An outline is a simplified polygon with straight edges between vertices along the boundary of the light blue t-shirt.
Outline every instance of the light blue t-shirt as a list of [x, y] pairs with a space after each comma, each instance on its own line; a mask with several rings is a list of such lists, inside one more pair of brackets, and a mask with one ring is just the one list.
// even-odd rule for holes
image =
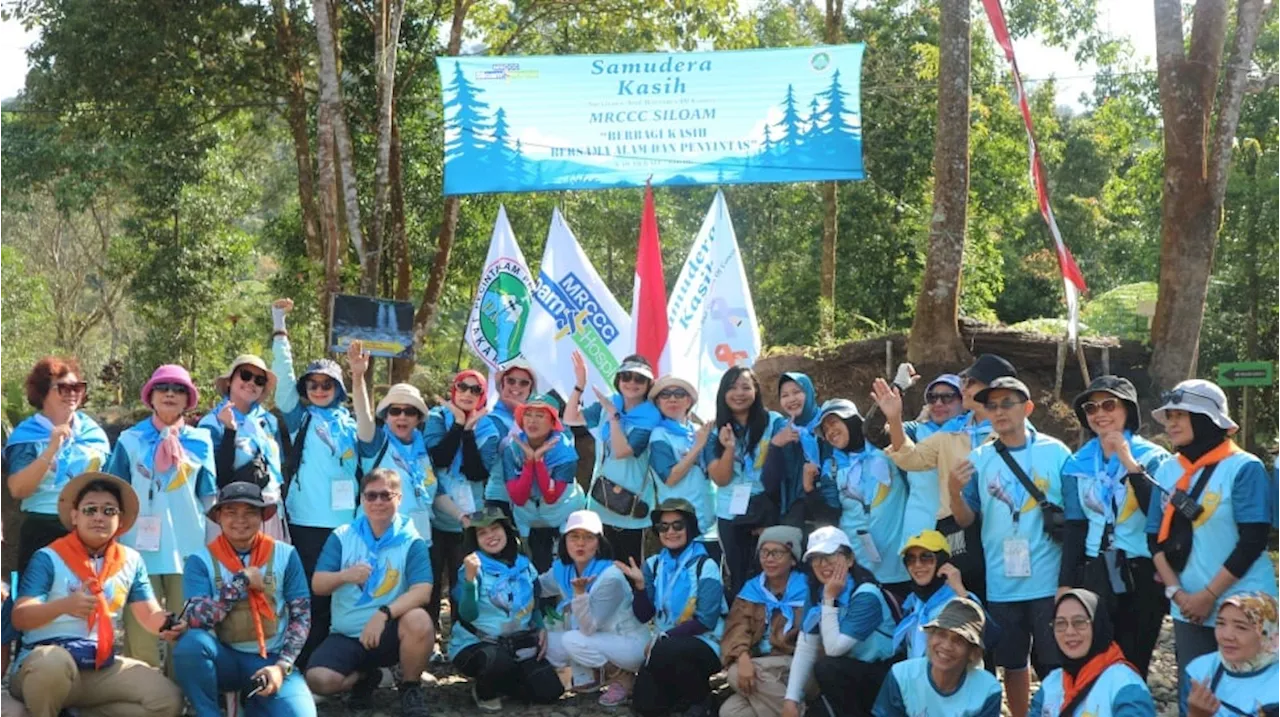
[[[1186, 565], [1179, 575], [1179, 585], [1191, 594], [1205, 589], [1236, 547], [1239, 538], [1238, 525], [1245, 523], [1270, 523], [1270, 481], [1260, 460], [1248, 452], [1239, 451], [1222, 460], [1210, 476], [1198, 500], [1203, 509], [1202, 515], [1193, 523], [1192, 546]], [[1231, 594], [1259, 591], [1277, 597], [1276, 572], [1265, 550], [1239, 580], [1221, 594], [1209, 615], [1201, 624], [1207, 627], [1213, 626], [1222, 600]], [[1158, 535], [1169, 494], [1154, 490], [1147, 521], [1147, 534]], [[1170, 493], [1174, 491], [1183, 469], [1178, 459], [1170, 459], [1160, 467], [1154, 478]], [[1170, 613], [1174, 619], [1185, 621], [1177, 605], [1173, 602]], [[1199, 470], [1191, 476], [1190, 485], [1194, 486], [1203, 471]]]
[[[447, 495], [459, 509], [466, 513], [474, 512], [484, 505], [487, 481], [468, 479], [462, 469], [462, 449], [461, 442], [449, 466], [434, 465], [435, 473], [438, 482], [437, 495]], [[433, 408], [429, 413], [424, 430], [424, 439], [428, 451], [433, 450], [445, 437], [454, 425], [454, 415], [445, 406]], [[499, 438], [496, 423], [487, 415], [479, 421], [475, 427], [473, 433], [482, 462], [486, 452], [495, 453]], [[433, 502], [432, 528], [446, 532], [462, 533], [462, 524], [439, 504]]]
[[[281, 451], [276, 437], [279, 431], [278, 419], [259, 403], [255, 403], [246, 415], [232, 406], [233, 417], [237, 425], [233, 467], [239, 469], [260, 456], [268, 468], [268, 485], [263, 488], [263, 497], [269, 503], [279, 503], [283, 481]], [[203, 416], [197, 425], [208, 431], [216, 453], [222, 442], [227, 430], [218, 418], [218, 414], [227, 403], [225, 399]]]
[[476, 634], [459, 620], [455, 619], [449, 646], [449, 655], [452, 660], [464, 649], [478, 643], [482, 637], [490, 639], [534, 628], [538, 590], [536, 569], [525, 555], [518, 555], [510, 566], [477, 550], [481, 565], [474, 584], [469, 584], [465, 577], [465, 566], [459, 568], [454, 580], [451, 598], [453, 605], [461, 604], [461, 590], [476, 589], [477, 617], [469, 623], [480, 635]]
[[[653, 483], [650, 479], [648, 445], [652, 430], [634, 426], [624, 428], [633, 456], [622, 458], [613, 457], [604, 429], [608, 426], [601, 404], [597, 403], [581, 411], [585, 424], [595, 439], [596, 469], [592, 479], [593, 483], [603, 475], [618, 485], [638, 495], [651, 509], [655, 507]], [[621, 529], [642, 529], [650, 526], [649, 516], [639, 517], [623, 516], [611, 512], [588, 496], [588, 508], [598, 513], [605, 525]], [[632, 411], [643, 410], [656, 412], [656, 408], [646, 403], [631, 409]]]
[[853, 454], [835, 450], [822, 467], [824, 475], [833, 475], [838, 488], [842, 510], [839, 524], [850, 540], [858, 563], [868, 568], [882, 584], [897, 583], [911, 580], [899, 555], [903, 540], [903, 512], [907, 499], [908, 487], [901, 473], [878, 448], [867, 444], [862, 451]]
[[698, 539], [707, 542], [715, 542], [717, 538], [716, 502], [717, 488], [707, 475], [704, 455], [700, 455], [684, 476], [673, 487], [666, 484], [675, 465], [687, 455], [694, 443], [694, 426], [690, 423], [678, 429], [668, 421], [663, 421], [652, 431], [649, 441], [650, 466], [656, 491], [656, 501], [660, 504], [670, 499], [683, 499], [688, 501], [696, 508], [699, 530]]
[[[1112, 525], [1114, 546], [1130, 557], [1150, 557], [1146, 531], [1146, 506], [1140, 504], [1133, 485], [1126, 477], [1127, 472], [1117, 456], [1104, 458], [1099, 439], [1093, 438], [1074, 454], [1063, 468], [1064, 507], [1067, 520], [1087, 520], [1088, 524], [1085, 546], [1087, 557], [1097, 557], [1102, 549], [1103, 536], [1107, 526]], [[1125, 431], [1133, 457], [1152, 477], [1170, 455], [1157, 445]]]
[[[265, 636], [265, 645], [269, 654], [277, 654], [283, 645], [289, 620], [288, 603], [293, 600], [310, 598], [311, 594], [306, 576], [298, 554], [292, 546], [276, 540], [271, 558], [262, 569], [265, 594], [277, 617], [277, 628], [273, 635]], [[219, 584], [225, 585], [234, 578], [235, 574], [213, 558], [206, 547], [205, 551], [188, 556], [183, 573], [183, 593], [185, 598], [202, 597], [218, 599], [220, 592]], [[258, 655], [258, 645], [255, 639], [228, 645], [235, 651]], [[248, 553], [239, 556], [243, 565], [248, 564]]]
[[1028, 714], [1044, 717], [1146, 717], [1156, 717], [1155, 706], [1150, 693], [1142, 677], [1126, 664], [1121, 663], [1109, 666], [1097, 679], [1071, 715], [1060, 715], [1064, 693], [1062, 681], [1063, 671], [1057, 668], [1047, 676], [1033, 699]]
[[[1196, 658], [1187, 665], [1185, 679], [1179, 680], [1179, 714], [1187, 714], [1187, 701], [1190, 690], [1190, 680], [1194, 679], [1210, 687], [1223, 706], [1213, 717], [1238, 717], [1242, 714], [1256, 715], [1259, 707], [1277, 704], [1277, 687], [1280, 683], [1280, 663], [1273, 661], [1263, 667], [1248, 673], [1233, 673], [1224, 669], [1218, 674], [1223, 665], [1220, 653], [1214, 652]], [[1212, 685], [1216, 676], [1218, 680], [1216, 687]], [[1229, 707], [1240, 711], [1234, 713]]]
[[930, 717], [1000, 717], [1001, 710], [1002, 687], [993, 675], [980, 668], [970, 668], [962, 674], [960, 682], [952, 692], [943, 695], [934, 683], [928, 658], [922, 657], [899, 662], [892, 667], [872, 709], [872, 717], [915, 717], [919, 715]]
[[[906, 472], [906, 478], [909, 488], [902, 520], [902, 534], [905, 539], [916, 535], [925, 530], [933, 530], [936, 526], [938, 513], [940, 506], [940, 482], [937, 469], [923, 471], [914, 471]], [[904, 432], [914, 442], [918, 444], [941, 429], [942, 425], [931, 422], [909, 422], [904, 425]]]
[[479, 445], [483, 461], [490, 473], [484, 493], [485, 500], [506, 503], [510, 501], [506, 488], [504, 471], [500, 448], [501, 442], [507, 438], [515, 428], [514, 411], [499, 399], [494, 405], [485, 420], [490, 421], [490, 426], [497, 439]]
[[[58, 501], [62, 488], [74, 477], [84, 472], [99, 470], [110, 454], [111, 448], [106, 434], [92, 418], [82, 412], [76, 412], [71, 419], [72, 436], [65, 440], [32, 494], [22, 500], [20, 507], [23, 512], [58, 516]], [[40, 412], [19, 423], [12, 432], [4, 449], [8, 475], [12, 475], [24, 469], [39, 457], [47, 447], [54, 427], [51, 421]]]
[[358, 638], [366, 624], [378, 607], [389, 604], [414, 586], [432, 583], [432, 570], [428, 548], [407, 517], [397, 514], [394, 526], [371, 548], [361, 534], [360, 524], [368, 522], [363, 517], [353, 523], [339, 527], [326, 540], [316, 566], [316, 572], [338, 572], [357, 563], [368, 563], [373, 569], [365, 585], [343, 584], [332, 593], [331, 631], [349, 637]]
[[[872, 582], [864, 582], [855, 586], [851, 576], [846, 583], [844, 592], [833, 601], [838, 613], [840, 632], [856, 641], [848, 656], [863, 662], [878, 662], [890, 659], [894, 655], [893, 636], [896, 625], [892, 612], [878, 585]], [[802, 628], [810, 634], [820, 635], [821, 605], [811, 602], [807, 604]]]
[[[733, 503], [733, 498], [740, 485], [749, 485], [750, 495], [754, 496], [764, 492], [762, 477], [763, 468], [771, 445], [770, 441], [777, 431], [789, 424], [789, 420], [776, 412], [770, 411], [764, 432], [759, 441], [753, 446], [746, 445], [744, 428], [732, 424], [738, 439], [736, 445], [733, 466], [733, 476], [729, 485], [716, 487], [716, 514], [719, 519], [730, 520], [736, 517], [730, 509]], [[716, 460], [719, 443], [714, 434], [704, 448], [704, 461], [709, 470], [712, 463]]]
[[[372, 441], [359, 441], [359, 453], [364, 476], [379, 468], [389, 469], [399, 474], [401, 481], [401, 502], [398, 510], [400, 514], [409, 518], [427, 546], [431, 546], [431, 532], [434, 502], [438, 488], [436, 474], [431, 464], [422, 432], [414, 431], [411, 441], [407, 443], [395, 436], [384, 423], [377, 431]], [[364, 514], [360, 505], [357, 509], [357, 517]]]
[[714, 651], [716, 655], [720, 656], [720, 639], [723, 634], [726, 608], [720, 567], [707, 554], [702, 544], [695, 541], [687, 546], [678, 556], [673, 556], [667, 548], [646, 559], [643, 566], [647, 594], [656, 611], [652, 622], [656, 632], [663, 633], [688, 620], [698, 620], [707, 630], [695, 636]]
[[[1045, 533], [1041, 508], [995, 450], [995, 442], [991, 441], [970, 452], [969, 460], [976, 470], [973, 478], [964, 486], [962, 496], [969, 508], [982, 516], [981, 535], [985, 556], [988, 595], [992, 602], [1015, 602], [1055, 596], [1062, 557], [1062, 548]], [[1053, 505], [1063, 506], [1061, 469], [1072, 453], [1062, 442], [1033, 430], [1028, 430], [1024, 446], [1009, 449], [1009, 454]], [[1005, 552], [1021, 553], [1020, 544], [1024, 539], [1029, 553], [1030, 576], [1017, 577], [1016, 565], [1010, 564], [1006, 575]]]

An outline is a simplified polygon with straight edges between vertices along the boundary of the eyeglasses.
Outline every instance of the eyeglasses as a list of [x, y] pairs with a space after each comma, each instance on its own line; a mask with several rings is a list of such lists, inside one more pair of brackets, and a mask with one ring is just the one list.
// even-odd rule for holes
[[256, 373], [247, 369], [240, 369], [237, 374], [241, 381], [246, 383], [251, 382], [260, 387], [265, 387], [268, 381], [268, 377], [264, 374]]
[[1078, 616], [1068, 620], [1064, 618], [1056, 618], [1051, 623], [1052, 628], [1055, 633], [1065, 633], [1069, 628], [1078, 633], [1082, 632], [1090, 627], [1092, 620], [1084, 616]]
[[79, 508], [80, 513], [87, 517], [95, 517], [100, 513], [107, 518], [119, 516], [121, 512], [119, 508], [115, 506], [84, 505]]
[[670, 531], [681, 532], [685, 531], [685, 523], [682, 519], [669, 522], [658, 522], [655, 527], [659, 534], [665, 534]]
[[386, 409], [387, 416], [398, 417], [404, 415], [411, 417], [421, 417], [421, 412], [416, 408], [409, 406], [392, 405]]
[[812, 557], [809, 561], [816, 566], [823, 566], [837, 564], [837, 558], [841, 562], [848, 562], [848, 558], [843, 553], [838, 552], [829, 554], [819, 554]]
[[471, 395], [479, 396], [483, 393], [483, 389], [479, 384], [463, 383], [456, 383], [455, 388], [460, 392], [467, 392], [473, 394]]
[[1162, 394], [1162, 402], [1166, 404], [1181, 404], [1187, 396], [1193, 396], [1210, 401], [1215, 407], [1221, 410], [1221, 406], [1215, 397], [1199, 393], [1185, 389], [1175, 389]]
[[645, 376], [637, 372], [628, 371], [618, 372], [616, 376], [618, 383], [644, 383], [650, 380]]
[[504, 377], [503, 381], [504, 385], [513, 386], [521, 388], [530, 387], [533, 383], [531, 379], [507, 376], [509, 377]]
[[777, 548], [764, 548], [759, 551], [760, 558], [763, 560], [781, 560], [792, 553], [789, 550]]
[[586, 543], [595, 542], [598, 540], [598, 536], [593, 533], [577, 530], [567, 533], [565, 537], [568, 542], [579, 543]]
[[88, 384], [83, 380], [78, 382], [69, 382], [55, 383], [54, 385], [59, 395], [64, 397], [86, 393]]
[[362, 494], [364, 502], [368, 503], [381, 501], [386, 502], [390, 502], [401, 494], [398, 492], [386, 490], [380, 491], [364, 491]]
[[993, 413], [999, 411], [1008, 411], [1013, 409], [1026, 403], [1026, 399], [1019, 400], [1008, 399], [998, 402], [990, 401], [985, 403], [984, 407], [988, 412]]
[[935, 393], [931, 392], [925, 394], [925, 401], [929, 404], [937, 403], [948, 404], [952, 403], [959, 398], [958, 394], [948, 392], [944, 393]]
[[926, 565], [936, 563], [937, 557], [933, 552], [923, 552], [918, 554], [908, 553], [903, 556], [903, 562], [905, 566], [910, 566], [917, 563], [922, 565]]
[[329, 391], [334, 389], [336, 383], [332, 380], [308, 380], [306, 383], [306, 389], [309, 391]]
[[682, 399], [687, 398], [691, 395], [684, 389], [680, 388], [672, 388], [670, 389], [665, 389], [657, 394], [657, 398], [661, 400], [670, 399]]
[[179, 383], [157, 383], [152, 386], [152, 392], [173, 393], [186, 395], [189, 392], [187, 386]]
[[1098, 402], [1092, 401], [1085, 402], [1082, 407], [1086, 415], [1091, 416], [1101, 410], [1108, 413], [1116, 410], [1119, 405], [1119, 400], [1115, 398], [1108, 398]]

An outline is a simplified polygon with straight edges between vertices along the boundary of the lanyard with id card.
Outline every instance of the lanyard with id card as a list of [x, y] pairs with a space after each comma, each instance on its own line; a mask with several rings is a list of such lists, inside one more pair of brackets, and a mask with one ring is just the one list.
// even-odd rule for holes
[[355, 501], [355, 485], [353, 481], [343, 478], [331, 482], [331, 510], [337, 511], [354, 510], [356, 506]]
[[1030, 544], [1026, 538], [1018, 534], [1020, 513], [1015, 512], [1013, 516], [1014, 535], [1003, 540], [1003, 554], [1004, 576], [1008, 578], [1023, 578], [1030, 577], [1031, 573]]

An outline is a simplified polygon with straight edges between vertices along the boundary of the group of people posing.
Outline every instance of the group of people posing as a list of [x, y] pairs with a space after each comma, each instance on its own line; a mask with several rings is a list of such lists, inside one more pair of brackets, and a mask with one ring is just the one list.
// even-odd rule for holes
[[[1076, 451], [1031, 425], [1032, 394], [1007, 361], [992, 354], [926, 383], [920, 418], [904, 422], [902, 393], [913, 385], [908, 371], [870, 387], [888, 434], [869, 436], [856, 403], [843, 397], [819, 401], [807, 375], [782, 374], [774, 413], [750, 367], [731, 366], [720, 381], [714, 417], [695, 418], [696, 387], [631, 355], [620, 363], [611, 390], [587, 385], [586, 363], [574, 355], [576, 384], [567, 396], [539, 389], [537, 368], [517, 358], [488, 379], [476, 370], [458, 372], [442, 405], [428, 407], [417, 387], [395, 383], [374, 407], [367, 388], [368, 356], [356, 341], [347, 352], [351, 388], [339, 363], [321, 358], [295, 372], [283, 299], [273, 303], [273, 361], [240, 355], [216, 382], [217, 402], [196, 425], [187, 425], [200, 393], [183, 367], [162, 365], [140, 392], [152, 415], [111, 442], [81, 407], [88, 387], [74, 360], [44, 358], [27, 377], [28, 400], [39, 412], [16, 427], [4, 449], [8, 487], [24, 511], [11, 625], [21, 633], [9, 689], [37, 717], [76, 707], [119, 716], [178, 715], [187, 702], [199, 717], [219, 716], [228, 701], [263, 715], [315, 715], [315, 695], [346, 695], [351, 710], [368, 708], [389, 667], [404, 717], [426, 717], [431, 700], [421, 681], [430, 661], [446, 661], [468, 678], [477, 709], [497, 713], [506, 701], [550, 704], [567, 692], [596, 692], [603, 707], [628, 706], [640, 716], [745, 717], [960, 715], [1056, 715], [1155, 715], [1146, 678], [1164, 614], [1173, 613], [1181, 715], [1275, 715], [1278, 691], [1276, 573], [1264, 549], [1276, 519], [1276, 485], [1259, 459], [1237, 448], [1224, 392], [1209, 381], [1187, 380], [1166, 394], [1152, 416], [1163, 426], [1173, 453], [1141, 437], [1138, 393], [1125, 378], [1101, 376], [1073, 401], [1084, 439]], [[595, 439], [594, 471], [585, 488], [577, 480], [579, 437]], [[724, 671], [732, 694], [718, 705], [709, 678]], [[436, 640], [446, 588], [451, 629]]]

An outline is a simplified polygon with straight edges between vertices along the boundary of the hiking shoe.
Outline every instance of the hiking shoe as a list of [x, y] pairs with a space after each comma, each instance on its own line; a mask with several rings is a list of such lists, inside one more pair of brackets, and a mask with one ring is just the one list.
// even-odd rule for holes
[[471, 689], [472, 698], [478, 709], [484, 712], [494, 713], [502, 711], [502, 702], [500, 697], [494, 697], [483, 701], [478, 695], [476, 685], [473, 681]]
[[610, 683], [598, 699], [598, 704], [603, 707], [610, 708], [618, 707], [626, 704], [629, 700], [629, 696], [627, 688], [620, 683], [615, 681]]
[[375, 668], [362, 673], [360, 678], [351, 689], [348, 700], [348, 707], [352, 710], [368, 710], [373, 708], [374, 704], [373, 695], [380, 684], [382, 676], [380, 669]]
[[400, 690], [401, 717], [429, 717], [430, 713], [426, 704], [425, 693], [420, 683], [401, 683]]

